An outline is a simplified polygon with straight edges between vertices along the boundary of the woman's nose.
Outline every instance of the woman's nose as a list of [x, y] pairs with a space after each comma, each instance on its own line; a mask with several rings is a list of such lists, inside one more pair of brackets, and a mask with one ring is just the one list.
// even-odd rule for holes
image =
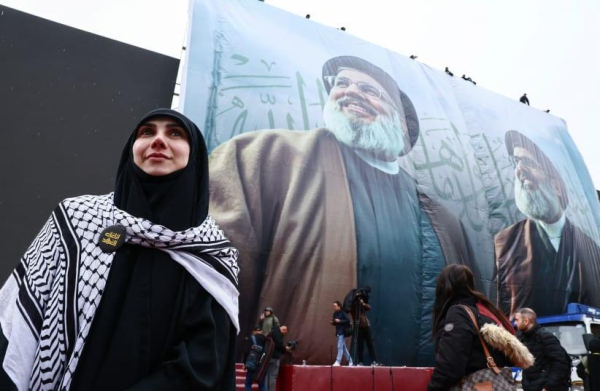
[[154, 138], [152, 141], [151, 146], [151, 147], [156, 148], [164, 148], [166, 145], [165, 141], [163, 138], [162, 134], [158, 133]]

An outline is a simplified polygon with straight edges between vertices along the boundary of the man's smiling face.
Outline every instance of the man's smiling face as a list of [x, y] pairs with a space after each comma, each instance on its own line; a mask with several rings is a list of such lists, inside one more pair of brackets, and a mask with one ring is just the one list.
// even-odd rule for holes
[[341, 70], [336, 77], [330, 92], [329, 100], [339, 105], [340, 111], [346, 115], [349, 119], [361, 121], [365, 123], [373, 123], [380, 114], [391, 118], [394, 107], [389, 103], [389, 99], [384, 88], [380, 83], [370, 76], [359, 71], [347, 68]]
[[388, 94], [380, 83], [372, 77], [362, 72], [347, 68], [342, 68], [331, 83], [332, 87], [323, 112], [323, 119], [326, 126], [340, 142], [354, 148], [367, 152], [379, 160], [390, 161], [395, 161], [405, 148], [405, 139], [407, 126], [403, 111], [399, 112], [392, 104]]

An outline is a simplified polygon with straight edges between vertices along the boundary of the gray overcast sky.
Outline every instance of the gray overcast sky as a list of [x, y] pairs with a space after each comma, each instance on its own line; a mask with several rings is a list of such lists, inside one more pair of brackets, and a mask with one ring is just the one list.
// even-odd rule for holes
[[[418, 60], [442, 71], [446, 65], [458, 76], [465, 74], [473, 78], [481, 87], [515, 99], [527, 92], [533, 108], [550, 109], [552, 113], [566, 120], [571, 134], [584, 158], [596, 187], [600, 188], [600, 122], [600, 96], [600, 0], [412, 0], [265, 0], [268, 4], [302, 16], [310, 12], [313, 21], [334, 27], [345, 26], [348, 33], [405, 55], [418, 54]], [[179, 58], [186, 28], [188, 0], [0, 0], [4, 5], [85, 30]]]

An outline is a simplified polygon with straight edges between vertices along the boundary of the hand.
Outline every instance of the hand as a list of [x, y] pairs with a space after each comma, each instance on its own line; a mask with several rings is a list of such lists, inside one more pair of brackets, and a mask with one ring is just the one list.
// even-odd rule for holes
[[264, 320], [265, 316], [264, 317], [264, 313], [260, 315], [260, 319], [263, 320]]
[[340, 323], [340, 319], [337, 319], [337, 318], [333, 321], [336, 323]]
[[287, 352], [291, 352], [292, 350], [290, 346], [286, 346], [285, 348]]

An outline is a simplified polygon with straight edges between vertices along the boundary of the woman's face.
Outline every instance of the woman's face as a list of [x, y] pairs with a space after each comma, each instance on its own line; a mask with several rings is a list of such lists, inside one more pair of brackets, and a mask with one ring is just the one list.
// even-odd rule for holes
[[144, 123], [138, 128], [132, 150], [135, 164], [146, 173], [153, 176], [164, 176], [186, 167], [189, 159], [190, 148], [187, 131], [177, 122], [169, 117], [155, 117]]

